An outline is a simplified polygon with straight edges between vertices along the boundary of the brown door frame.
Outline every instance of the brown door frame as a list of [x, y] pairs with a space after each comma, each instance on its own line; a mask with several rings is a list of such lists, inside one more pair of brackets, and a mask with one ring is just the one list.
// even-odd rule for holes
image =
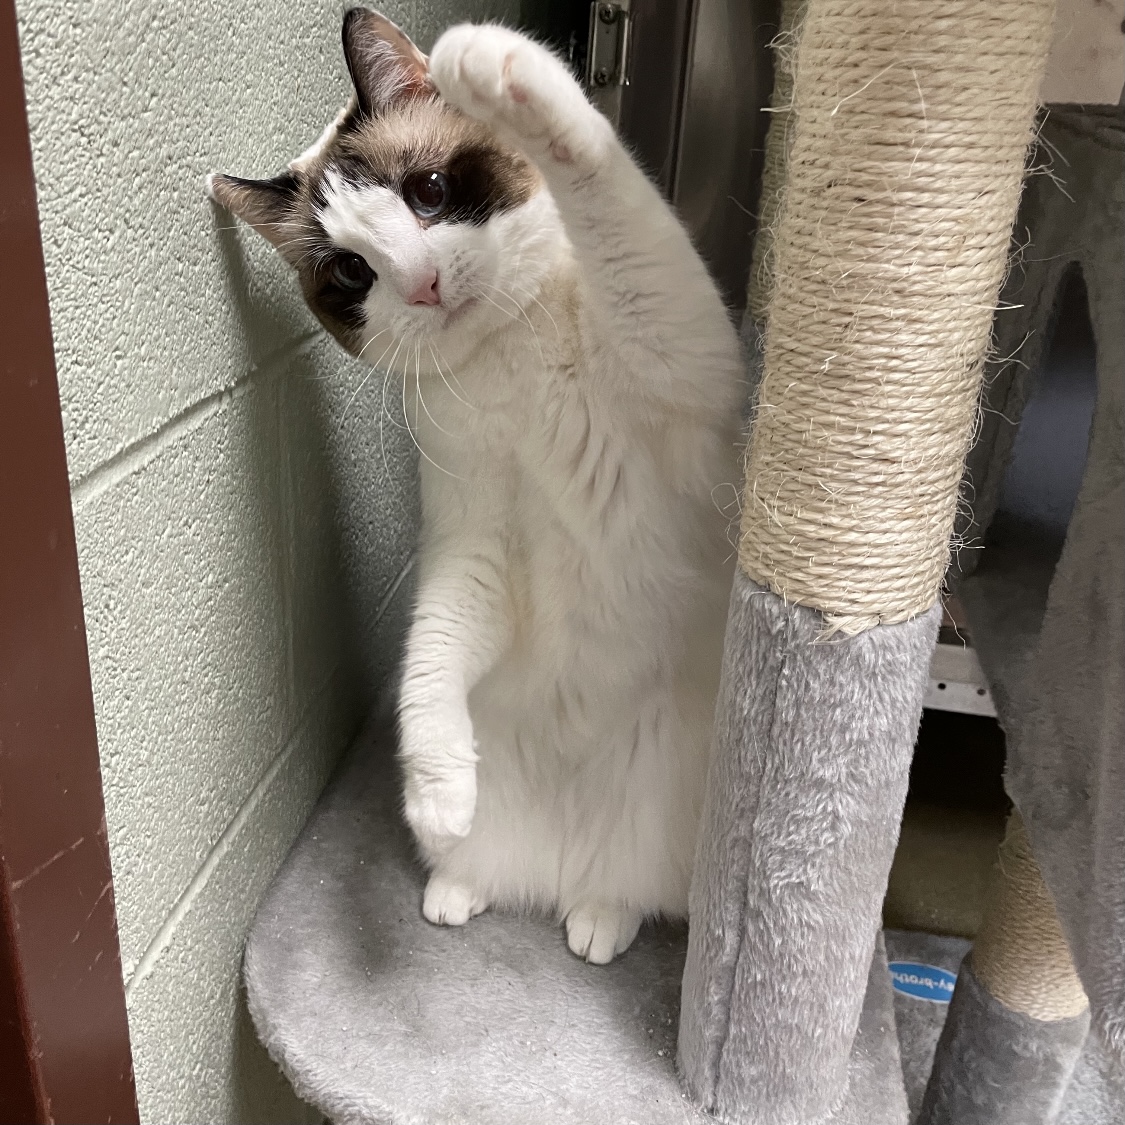
[[71, 502], [13, 0], [0, 0], [0, 1121], [3, 1125], [129, 1123], [138, 1121], [115, 912]]

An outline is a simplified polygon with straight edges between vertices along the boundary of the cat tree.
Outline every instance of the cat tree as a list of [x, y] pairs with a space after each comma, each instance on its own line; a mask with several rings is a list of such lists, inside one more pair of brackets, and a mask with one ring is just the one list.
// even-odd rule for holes
[[[260, 1034], [299, 1092], [336, 1122], [657, 1125], [718, 1119], [750, 1125], [898, 1125], [907, 1119], [879, 919], [940, 612], [938, 601], [992, 321], [1005, 267], [1051, 22], [1051, 1], [794, 0], [775, 102], [763, 207], [772, 217], [758, 242], [748, 335], [760, 367], [715, 742], [686, 943], [682, 928], [645, 930], [624, 958], [596, 971], [569, 955], [557, 926], [485, 914], [461, 931], [429, 927], [418, 914], [422, 878], [398, 812], [398, 782], [385, 729], [373, 728], [329, 790], [263, 903], [245, 955], [249, 1004]], [[1011, 899], [1043, 918], [1042, 884], [1033, 863]], [[1004, 1000], [1001, 974], [977, 973]], [[1012, 962], [999, 941], [998, 965]]]
[[722, 1119], [772, 1124], [824, 1121], [840, 1104], [907, 784], [911, 754], [940, 615], [939, 596], [992, 321], [1004, 273], [1051, 24], [1051, 0], [946, 4], [808, 0], [791, 46], [791, 105], [774, 129], [773, 168], [784, 164], [780, 191], [766, 187], [778, 218], [756, 272], [755, 308], [764, 314], [761, 378], [746, 468], [739, 561], [731, 603], [713, 763], [695, 872], [679, 1043], [680, 1066], [692, 1096]]

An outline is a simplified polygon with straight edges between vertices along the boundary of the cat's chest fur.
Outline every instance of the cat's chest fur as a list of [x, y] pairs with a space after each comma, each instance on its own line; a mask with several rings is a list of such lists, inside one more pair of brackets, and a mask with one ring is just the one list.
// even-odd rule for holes
[[469, 531], [473, 520], [488, 509], [495, 527], [521, 540], [550, 538], [556, 551], [571, 541], [589, 562], [624, 532], [673, 500], [678, 488], [674, 421], [644, 404], [633, 401], [620, 389], [637, 383], [639, 372], [624, 370], [630, 359], [568, 323], [556, 330], [560, 318], [547, 307], [537, 317], [533, 308], [493, 346], [480, 349], [461, 373], [422, 377], [419, 402], [407, 405], [420, 449], [424, 519], [452, 529], [460, 516]]
[[430, 407], [417, 410], [424, 523], [424, 545], [444, 552], [477, 541], [499, 559], [499, 577], [516, 623], [515, 649], [518, 667], [505, 671], [530, 691], [529, 677], [554, 690], [560, 682], [587, 677], [590, 653], [597, 651], [601, 683], [620, 700], [624, 683], [612, 690], [619, 669], [635, 682], [641, 666], [658, 663], [665, 655], [671, 621], [683, 637], [700, 627], [700, 597], [728, 553], [710, 497], [711, 484], [733, 470], [733, 442], [725, 466], [721, 441], [704, 439], [713, 456], [699, 457], [703, 421], [656, 404], [637, 392], [647, 374], [637, 359], [548, 307], [471, 358], [456, 381], [423, 380], [422, 393]]

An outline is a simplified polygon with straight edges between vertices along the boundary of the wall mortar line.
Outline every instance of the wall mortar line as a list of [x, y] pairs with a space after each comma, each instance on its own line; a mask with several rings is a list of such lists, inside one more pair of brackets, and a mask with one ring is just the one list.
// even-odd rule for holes
[[244, 394], [257, 380], [267, 377], [297, 356], [306, 353], [322, 334], [317, 330], [299, 338], [265, 359], [245, 376], [229, 386], [195, 402], [148, 434], [131, 443], [74, 481], [71, 486], [72, 509], [76, 515], [87, 505], [149, 464], [180, 439], [192, 433]]
[[129, 975], [125, 987], [126, 1003], [130, 1002], [135, 991], [154, 971], [164, 952], [171, 944], [179, 926], [209, 882], [212, 875], [230, 850], [274, 781], [298, 745], [315, 707], [328, 692], [342, 667], [338, 662], [327, 675], [301, 718], [279, 751], [205, 857], [189, 883], [181, 894]]

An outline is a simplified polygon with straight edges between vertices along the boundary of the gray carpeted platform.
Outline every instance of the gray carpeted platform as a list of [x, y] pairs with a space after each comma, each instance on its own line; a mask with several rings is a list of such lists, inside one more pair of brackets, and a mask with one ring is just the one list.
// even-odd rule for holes
[[[525, 1125], [542, 1120], [561, 1125], [686, 1125], [711, 1121], [683, 1099], [673, 1066], [686, 933], [683, 927], [645, 927], [627, 955], [605, 968], [585, 965], [568, 952], [562, 929], [541, 921], [484, 914], [462, 929], [434, 928], [420, 917], [423, 876], [397, 812], [398, 784], [385, 737], [367, 733], [329, 788], [262, 904], [246, 952], [245, 971], [250, 1007], [260, 1036], [299, 1093], [336, 1123]], [[906, 1117], [890, 984], [879, 943], [852, 1062], [850, 1099], [833, 1120], [840, 1125], [904, 1125]]]
[[[1096, 1037], [1090, 1036], [1071, 1081], [1056, 1125], [1121, 1125], [1125, 1120], [1125, 1077], [1115, 1070], [1114, 1064], [1101, 1048]], [[927, 1082], [936, 1046], [949, 1005], [916, 998], [894, 990], [894, 1004], [905, 1085], [912, 1121], [917, 1114]], [[885, 936], [887, 955], [890, 961], [919, 962], [955, 973], [972, 943], [963, 939], [887, 929]]]

